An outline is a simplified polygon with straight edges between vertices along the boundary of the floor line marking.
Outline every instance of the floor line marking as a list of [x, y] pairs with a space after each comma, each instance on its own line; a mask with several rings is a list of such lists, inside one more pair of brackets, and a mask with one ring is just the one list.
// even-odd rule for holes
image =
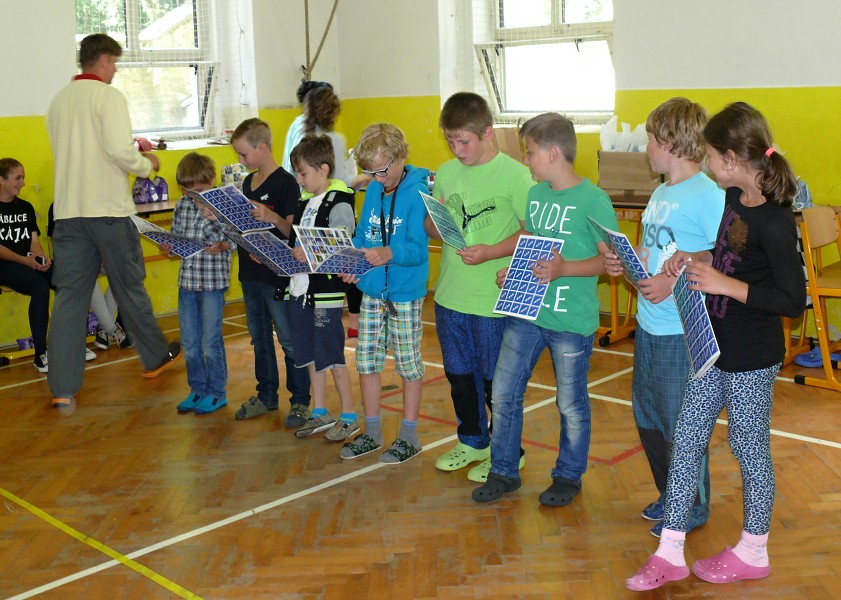
[[[44, 521], [73, 538], [110, 557], [114, 563], [121, 564], [142, 575], [159, 585], [185, 599], [202, 600], [199, 596], [141, 564], [94, 539], [85, 535], [25, 500], [0, 487], [0, 494]], [[27, 598], [41, 591], [30, 590], [22, 594], [13, 598]]]

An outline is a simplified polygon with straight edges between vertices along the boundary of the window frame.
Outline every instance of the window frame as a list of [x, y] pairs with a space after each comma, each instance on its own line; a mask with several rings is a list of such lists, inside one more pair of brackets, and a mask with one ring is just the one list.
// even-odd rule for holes
[[[219, 62], [211, 59], [214, 53], [212, 46], [212, 8], [209, 0], [192, 0], [192, 21], [196, 46], [192, 48], [163, 48], [159, 49], [141, 48], [140, 29], [141, 0], [125, 0], [125, 46], [117, 65], [119, 70], [155, 67], [174, 68], [192, 68], [196, 77], [196, 98], [199, 122], [197, 127], [182, 127], [134, 129], [133, 134], [158, 137], [164, 136], [169, 140], [204, 138], [214, 135], [211, 129], [214, 119], [212, 112], [212, 103], [215, 90], [216, 75], [219, 69]], [[79, 43], [85, 35], [77, 34]]]
[[[492, 0], [494, 12], [493, 19], [492, 42], [475, 43], [474, 48], [479, 68], [486, 87], [495, 122], [502, 124], [516, 124], [539, 113], [531, 111], [520, 111], [508, 109], [505, 104], [504, 91], [506, 62], [504, 57], [505, 49], [519, 46], [606, 41], [612, 63], [614, 53], [613, 48], [613, 21], [600, 21], [567, 23], [563, 21], [566, 0], [552, 0], [551, 21], [548, 25], [521, 27], [502, 27], [502, 7], [504, 0]], [[559, 107], [558, 110], [573, 119], [577, 125], [600, 125], [605, 123], [613, 116], [615, 111], [588, 110], [584, 111], [569, 111]], [[558, 29], [565, 29], [569, 32], [558, 35]]]

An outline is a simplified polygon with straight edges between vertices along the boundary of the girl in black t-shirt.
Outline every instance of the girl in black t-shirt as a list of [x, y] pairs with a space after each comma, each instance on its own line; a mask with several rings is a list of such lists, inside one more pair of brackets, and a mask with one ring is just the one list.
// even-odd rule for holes
[[716, 362], [701, 378], [688, 380], [676, 426], [665, 500], [665, 517], [658, 550], [625, 585], [633, 591], [645, 591], [688, 576], [689, 572], [683, 554], [688, 519], [695, 495], [702, 455], [708, 444], [718, 415], [727, 408], [729, 444], [739, 463], [743, 479], [744, 523], [739, 542], [712, 557], [696, 561], [691, 570], [702, 580], [718, 584], [767, 577], [770, 573], [767, 544], [775, 495], [775, 479], [770, 450], [770, 423], [774, 384], [786, 351], [780, 316], [799, 317], [805, 309], [807, 291], [798, 249], [794, 216], [790, 208], [798, 186], [788, 161], [773, 147], [770, 130], [764, 117], [754, 108], [740, 101], [728, 106], [709, 121], [704, 130], [709, 167], [721, 187], [726, 189], [725, 208], [713, 251], [691, 253], [677, 251], [662, 270], [675, 277], [685, 265], [690, 289], [706, 293], [706, 307], [721, 352]]
[[24, 168], [20, 162], [12, 158], [1, 158], [0, 163], [0, 284], [11, 288], [21, 294], [31, 296], [28, 313], [35, 354], [34, 366], [41, 372], [47, 372], [46, 347], [49, 312], [49, 299], [52, 262], [39, 243], [39, 230], [33, 205], [17, 196], [24, 185]]

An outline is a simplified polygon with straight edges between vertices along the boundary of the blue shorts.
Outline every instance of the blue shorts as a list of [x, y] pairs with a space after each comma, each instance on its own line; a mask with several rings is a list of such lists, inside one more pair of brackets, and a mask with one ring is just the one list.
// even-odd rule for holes
[[296, 367], [304, 367], [314, 363], [316, 373], [336, 367], [345, 367], [344, 345], [345, 341], [342, 319], [343, 308], [324, 308], [308, 306], [303, 301], [302, 297], [294, 297], [290, 300], [289, 312], [292, 334], [295, 346], [294, 358]]

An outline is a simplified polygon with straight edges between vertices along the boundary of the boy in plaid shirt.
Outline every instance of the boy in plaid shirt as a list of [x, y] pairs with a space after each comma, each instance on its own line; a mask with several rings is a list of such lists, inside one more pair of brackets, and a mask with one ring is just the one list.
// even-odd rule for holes
[[[190, 394], [176, 407], [179, 413], [194, 412], [198, 414], [211, 413], [227, 405], [226, 393], [227, 373], [226, 357], [222, 331], [224, 295], [229, 286], [233, 245], [224, 234], [220, 223], [203, 218], [201, 210], [190, 197], [184, 196], [175, 205], [171, 230], [173, 234], [191, 238], [206, 243], [204, 251], [181, 261], [178, 278], [178, 312]], [[214, 187], [216, 176], [214, 162], [208, 157], [192, 152], [183, 157], [176, 168], [176, 182], [184, 189], [204, 191]], [[162, 250], [171, 250], [164, 244]]]

